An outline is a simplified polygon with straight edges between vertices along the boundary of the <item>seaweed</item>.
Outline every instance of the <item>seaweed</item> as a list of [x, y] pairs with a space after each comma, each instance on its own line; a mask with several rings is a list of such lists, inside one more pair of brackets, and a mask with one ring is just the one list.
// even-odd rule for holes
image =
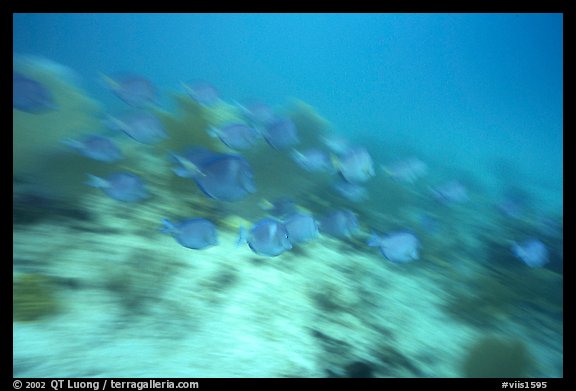
[[467, 353], [462, 364], [462, 373], [464, 377], [483, 378], [496, 378], [527, 377], [535, 363], [525, 343], [518, 339], [507, 339], [491, 336], [489, 337], [484, 337], [474, 343], [474, 344]]
[[13, 321], [28, 322], [40, 320], [55, 314], [59, 311], [60, 306], [54, 292], [54, 281], [48, 276], [37, 274], [23, 274], [13, 277]]

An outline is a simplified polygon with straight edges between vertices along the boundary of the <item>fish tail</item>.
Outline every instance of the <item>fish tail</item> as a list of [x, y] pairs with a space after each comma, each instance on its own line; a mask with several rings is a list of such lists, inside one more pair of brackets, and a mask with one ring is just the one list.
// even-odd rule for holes
[[64, 138], [66, 139], [62, 139], [61, 142], [62, 144], [72, 148], [74, 149], [78, 149], [82, 148], [82, 144], [80, 141], [70, 138]]
[[115, 80], [102, 72], [100, 72], [100, 79], [105, 86], [113, 90], [117, 90], [120, 88], [120, 84]]
[[208, 135], [213, 138], [218, 138], [219, 136], [218, 128], [214, 127], [215, 126], [210, 126], [209, 128], [208, 126], [207, 133]]
[[170, 234], [174, 232], [175, 228], [174, 224], [167, 219], [165, 218], [164, 217], [161, 221], [163, 225], [160, 229], [160, 232], [168, 234]]
[[239, 235], [238, 239], [236, 243], [236, 247], [238, 247], [247, 241], [247, 232], [246, 230], [242, 225], [239, 230]]
[[331, 153], [330, 156], [330, 161], [332, 166], [334, 170], [339, 171], [341, 166], [339, 158], [333, 153]]
[[272, 209], [274, 206], [270, 201], [266, 199], [262, 199], [258, 204], [261, 209], [268, 210]]
[[369, 247], [375, 247], [380, 246], [381, 242], [381, 238], [374, 232], [372, 232], [370, 237], [367, 243]]
[[97, 176], [91, 174], [87, 174], [88, 178], [88, 179], [85, 183], [86, 185], [97, 188], [105, 188], [109, 186], [108, 182], [104, 179]]
[[304, 155], [298, 150], [294, 148], [293, 147], [289, 153], [292, 158], [299, 161], [304, 160]]
[[172, 154], [172, 156], [179, 162], [182, 167], [182, 168], [188, 172], [188, 177], [206, 176], [206, 174], [195, 164], [188, 160], [183, 158], [180, 156], [176, 154]]

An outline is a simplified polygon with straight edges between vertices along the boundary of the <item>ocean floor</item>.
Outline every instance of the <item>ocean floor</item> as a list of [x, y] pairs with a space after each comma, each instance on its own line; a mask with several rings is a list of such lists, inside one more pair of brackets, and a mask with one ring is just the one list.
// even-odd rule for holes
[[[41, 219], [37, 222], [14, 226], [13, 234], [15, 295], [13, 333], [13, 376], [18, 377], [439, 377], [460, 377], [472, 374], [464, 368], [472, 359], [472, 347], [484, 338], [521, 341], [531, 359], [528, 377], [562, 377], [562, 326], [552, 327], [550, 322], [536, 323], [535, 309], [528, 318], [500, 316], [489, 325], [458, 320], [445, 308], [451, 294], [449, 288], [460, 282], [425, 258], [411, 264], [399, 265], [388, 262], [378, 252], [324, 236], [315, 241], [274, 258], [258, 257], [246, 245], [236, 248], [236, 232], [221, 230], [218, 245], [199, 252], [179, 246], [172, 237], [158, 233], [157, 211], [152, 208], [133, 208], [97, 193], [84, 197], [85, 208], [92, 209], [89, 218]], [[35, 281], [29, 276], [39, 276], [40, 285], [29, 283], [30, 292], [41, 285], [48, 288], [40, 299], [32, 294], [20, 300], [16, 297], [17, 281]], [[483, 268], [470, 260], [462, 259], [462, 268]], [[32, 314], [18, 319], [19, 312]]]

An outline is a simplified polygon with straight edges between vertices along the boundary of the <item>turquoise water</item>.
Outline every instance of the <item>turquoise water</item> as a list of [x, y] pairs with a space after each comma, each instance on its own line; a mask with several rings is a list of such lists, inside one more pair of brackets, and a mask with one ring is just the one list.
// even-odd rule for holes
[[[451, 321], [450, 328], [465, 341], [497, 336], [525, 346], [535, 364], [523, 376], [562, 377], [563, 153], [563, 23], [562, 14], [14, 14], [15, 69], [27, 58], [27, 72], [48, 81], [63, 104], [60, 114], [32, 115], [14, 111], [14, 150], [15, 282], [30, 274], [58, 285], [58, 300], [70, 303], [70, 283], [92, 290], [102, 276], [64, 273], [37, 248], [37, 232], [46, 232], [46, 242], [61, 249], [66, 270], [76, 255], [68, 238], [76, 228], [87, 238], [82, 250], [89, 254], [101, 251], [99, 240], [132, 251], [150, 240], [169, 239], [156, 232], [161, 218], [197, 214], [217, 220], [220, 228], [232, 237], [239, 226], [234, 217], [249, 225], [266, 214], [259, 206], [260, 199], [287, 196], [316, 216], [338, 208], [351, 209], [358, 217], [360, 229], [354, 237], [340, 241], [321, 235], [320, 240], [282, 255], [271, 264], [280, 272], [307, 277], [304, 286], [322, 281], [333, 290], [340, 275], [320, 274], [317, 282], [302, 264], [289, 272], [280, 264], [285, 256], [312, 263], [323, 261], [343, 245], [344, 269], [359, 263], [367, 275], [379, 275], [390, 263], [366, 243], [371, 231], [413, 230], [421, 241], [420, 261], [386, 271], [400, 273], [410, 287], [410, 277], [438, 284], [437, 306]], [[197, 127], [194, 106], [187, 106], [175, 97], [185, 93], [180, 83], [203, 79], [216, 87], [226, 105], [254, 98], [291, 114], [309, 146], [323, 146], [319, 135], [338, 134], [368, 150], [374, 162], [375, 175], [365, 183], [370, 198], [359, 202], [342, 199], [328, 189], [336, 175], [306, 173], [291, 162], [286, 151], [274, 151], [263, 144], [244, 154], [254, 167], [258, 193], [236, 204], [216, 202], [176, 181], [164, 152], [195, 143], [217, 145], [214, 139], [181, 138], [183, 129]], [[90, 131], [108, 134], [100, 119], [128, 108], [102, 83], [102, 74], [135, 73], [150, 79], [160, 90], [158, 111], [173, 139], [164, 149], [147, 148], [117, 133], [112, 136], [128, 151], [129, 161], [111, 167], [64, 151], [59, 139]], [[368, 346], [328, 323], [316, 341], [318, 352], [296, 349], [289, 355], [316, 363], [305, 366], [307, 376], [346, 376], [354, 362], [369, 362], [373, 377], [435, 377], [473, 376], [479, 372], [461, 370], [451, 359], [465, 354], [456, 347], [446, 350], [445, 367], [433, 369], [423, 356], [426, 346], [399, 343], [385, 351], [409, 365], [386, 369], [373, 352], [360, 350], [342, 362], [330, 355], [329, 340]], [[112, 223], [127, 207], [82, 184], [86, 172], [104, 175], [113, 167], [135, 169], [148, 180], [156, 197], [133, 211], [133, 226], [129, 218]], [[373, 280], [360, 287], [341, 288], [348, 300], [326, 304], [318, 292], [294, 300], [312, 301], [310, 313], [351, 313], [374, 330], [384, 323], [367, 315], [386, 304]], [[23, 320], [15, 315], [15, 376], [50, 376], [51, 366], [22, 369], [34, 357], [44, 356], [73, 373], [74, 364], [59, 362], [65, 354], [41, 352], [22, 342], [36, 326], [56, 319], [32, 316]], [[298, 376], [299, 366], [285, 372], [263, 366], [262, 371], [218, 371], [219, 365], [235, 359], [228, 351], [194, 367], [201, 376]], [[393, 181], [380, 166], [414, 156], [426, 164], [428, 173], [413, 184]], [[543, 241], [550, 255], [548, 264], [532, 269], [513, 256], [512, 245], [531, 238]], [[468, 192], [467, 203], [442, 203], [435, 199], [433, 189], [453, 179], [462, 183]], [[222, 299], [244, 311], [236, 296], [250, 292], [250, 288], [226, 291], [213, 281]], [[236, 271], [252, 270], [254, 253], [246, 252], [234, 256]], [[82, 376], [104, 376], [112, 374], [106, 367], [84, 362]], [[291, 323], [280, 315], [277, 323], [289, 330], [309, 328], [315, 321], [300, 319]], [[519, 212], [505, 214], [498, 207], [511, 192]], [[34, 298], [14, 306], [33, 313], [35, 307], [49, 308]], [[138, 362], [125, 373], [149, 377], [145, 362]], [[135, 294], [140, 307], [157, 307], [141, 297], [161, 297], [159, 292]], [[247, 326], [239, 338], [255, 338], [250, 329], [257, 322], [247, 314]], [[166, 315], [130, 315], [135, 323]], [[223, 106], [207, 116], [230, 115], [231, 106]], [[153, 372], [158, 376], [183, 376], [184, 371]], [[139, 287], [150, 282], [132, 279], [125, 286]], [[71, 326], [76, 311], [63, 305]], [[210, 252], [211, 256], [226, 266], [226, 256]], [[314, 112], [328, 123], [314, 126]], [[106, 295], [134, 294], [107, 288]], [[410, 305], [397, 287], [401, 307]], [[57, 337], [42, 337], [44, 349]], [[118, 236], [104, 235], [105, 230], [116, 230]], [[91, 315], [83, 312], [78, 324]], [[324, 367], [309, 357], [329, 363]], [[328, 270], [340, 270], [329, 261]], [[190, 342], [191, 349], [203, 345]]]

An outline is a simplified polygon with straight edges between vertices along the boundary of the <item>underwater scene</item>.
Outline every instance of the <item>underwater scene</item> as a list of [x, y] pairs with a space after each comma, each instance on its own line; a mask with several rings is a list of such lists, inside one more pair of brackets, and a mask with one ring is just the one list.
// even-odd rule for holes
[[559, 14], [13, 14], [13, 377], [358, 378], [563, 377], [563, 16]]

